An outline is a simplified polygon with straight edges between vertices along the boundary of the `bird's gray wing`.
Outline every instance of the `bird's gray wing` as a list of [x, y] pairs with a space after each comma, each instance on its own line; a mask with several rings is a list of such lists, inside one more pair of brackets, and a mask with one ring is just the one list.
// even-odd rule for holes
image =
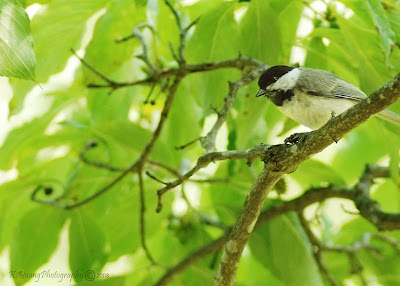
[[306, 68], [302, 68], [300, 69], [305, 72], [300, 73], [297, 83], [299, 89], [311, 95], [320, 96], [324, 96], [332, 98], [342, 98], [354, 100], [359, 101], [366, 98], [366, 96], [363, 92], [353, 85], [339, 78], [328, 72], [322, 70], [318, 70]]

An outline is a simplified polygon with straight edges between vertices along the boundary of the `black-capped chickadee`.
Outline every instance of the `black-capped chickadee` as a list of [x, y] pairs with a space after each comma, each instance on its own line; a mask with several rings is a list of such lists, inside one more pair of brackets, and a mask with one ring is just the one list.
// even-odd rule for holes
[[[314, 130], [323, 126], [332, 117], [340, 114], [367, 97], [363, 92], [353, 85], [341, 79], [326, 71], [308, 68], [295, 68], [282, 65], [278, 65], [269, 68], [262, 74], [258, 82], [260, 89], [256, 97], [264, 95], [270, 99], [285, 115], [302, 124]], [[388, 110], [382, 110], [377, 116], [388, 121], [400, 126], [400, 115]]]

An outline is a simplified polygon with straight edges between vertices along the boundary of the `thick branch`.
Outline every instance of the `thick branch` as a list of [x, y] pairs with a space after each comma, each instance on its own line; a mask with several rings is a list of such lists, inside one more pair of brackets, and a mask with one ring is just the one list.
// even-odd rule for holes
[[[274, 148], [269, 149], [264, 159], [265, 168], [261, 173], [249, 193], [243, 208], [227, 242], [225, 246], [218, 274], [216, 278], [216, 285], [233, 285], [234, 278], [241, 255], [268, 193], [272, 188], [277, 180], [284, 174], [292, 172], [297, 168], [299, 164], [306, 160], [311, 156], [323, 150], [334, 142], [339, 140], [347, 133], [365, 121], [372, 116], [396, 101], [400, 96], [400, 75], [397, 75], [394, 79], [369, 97], [347, 111], [332, 119], [320, 129], [309, 133], [302, 142], [296, 145], [279, 145]], [[398, 217], [386, 217], [389, 221]]]
[[242, 252], [253, 229], [256, 223], [269, 190], [272, 188], [282, 175], [281, 173], [273, 172], [266, 168], [261, 173], [250, 190], [236, 224], [235, 225], [232, 230], [228, 240], [225, 245], [221, 260], [219, 270], [216, 279], [216, 285], [233, 285], [234, 280], [234, 276], [236, 272]]

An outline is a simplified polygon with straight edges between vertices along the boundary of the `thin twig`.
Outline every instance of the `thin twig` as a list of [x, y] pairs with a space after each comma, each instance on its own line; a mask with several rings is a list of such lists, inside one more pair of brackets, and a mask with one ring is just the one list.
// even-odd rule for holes
[[199, 22], [200, 18], [199, 16], [198, 18], [197, 18], [188, 25], [185, 29], [185, 33], [186, 33], [194, 26]]
[[180, 146], [176, 146], [175, 149], [178, 150], [182, 150], [191, 145], [195, 143], [201, 139], [201, 137], [198, 137], [192, 140], [187, 143]]
[[[195, 179], [191, 178], [187, 180], [194, 183], [207, 184], [212, 184], [217, 183], [225, 184], [237, 187], [243, 189], [243, 188], [247, 188], [249, 187], [247, 184], [233, 181], [228, 178], [215, 178]], [[146, 161], [151, 165], [159, 167], [166, 170], [167, 171], [174, 176], [180, 179], [181, 175], [177, 170], [176, 170], [169, 166], [163, 163], [149, 159]], [[158, 178], [152, 178], [154, 179], [165, 185], [168, 185], [168, 182], [163, 181]], [[151, 175], [155, 177], [154, 175], [150, 173]]]
[[270, 146], [265, 144], [261, 144], [250, 149], [238, 151], [238, 150], [231, 151], [217, 152], [206, 153], [199, 158], [196, 165], [190, 170], [186, 173], [181, 176], [176, 180], [169, 183], [163, 188], [157, 191], [158, 199], [157, 212], [160, 212], [162, 209], [162, 197], [165, 193], [186, 181], [199, 170], [207, 166], [212, 162], [226, 160], [243, 159], [248, 161], [248, 164], [250, 164], [257, 158], [263, 155]]
[[165, 182], [158, 178], [154, 175], [148, 171], [146, 171], [145, 174], [152, 179], [162, 184], [167, 185], [169, 184]]
[[301, 224], [311, 243], [314, 247], [313, 248], [313, 254], [316, 262], [321, 272], [332, 286], [337, 286], [338, 284], [334, 278], [332, 274], [326, 267], [323, 261], [321, 253], [321, 245], [319, 241], [315, 236], [312, 231], [309, 227], [307, 222], [301, 212], [299, 212], [298, 215]]
[[99, 71], [90, 64], [84, 59], [79, 56], [75, 51], [75, 50], [71, 48], [71, 52], [79, 59], [81, 63], [89, 69], [95, 74], [102, 79], [107, 82], [107, 83], [106, 87], [110, 87], [113, 89], [119, 88], [120, 86], [120, 84], [113, 80], [112, 80]]
[[179, 60], [178, 54], [177, 56], [174, 50], [173, 44], [170, 42], [169, 43], [169, 48], [172, 56], [176, 62], [180, 63], [180, 58]]
[[[144, 104], [148, 104], [151, 96], [155, 88], [156, 84], [157, 83], [153, 83], [151, 86], [151, 88], [144, 102]], [[153, 101], [150, 102], [153, 103]]]
[[106, 169], [110, 171], [117, 172], [121, 172], [126, 170], [126, 168], [116, 167], [109, 164], [103, 162], [93, 161], [90, 160], [86, 158], [86, 154], [89, 150], [94, 148], [97, 147], [97, 142], [93, 140], [89, 140], [82, 149], [78, 157], [82, 160], [81, 161], [88, 165], [94, 166], [94, 167]]
[[140, 214], [139, 215], [140, 219], [139, 220], [141, 239], [141, 244], [147, 258], [148, 258], [152, 265], [157, 265], [148, 248], [146, 242], [146, 229], [145, 214], [146, 210], [145, 199], [145, 194], [143, 180], [142, 173], [142, 169], [140, 168], [137, 173], [138, 173], [139, 185], [140, 210]]
[[184, 65], [185, 63], [184, 52], [185, 44], [185, 40], [186, 34], [190, 27], [197, 23], [197, 21], [192, 22], [189, 26], [185, 28], [183, 25], [181, 16], [178, 10], [175, 9], [171, 3], [167, 0], [165, 0], [166, 5], [167, 5], [173, 14], [176, 20], [180, 33], [179, 51], [179, 55], [177, 57], [175, 54], [172, 44], [170, 44], [170, 48], [173, 55], [175, 59], [178, 63], [180, 65]]
[[257, 78], [264, 72], [268, 65], [264, 65], [247, 74], [237, 81], [233, 83], [229, 83], [229, 90], [227, 95], [224, 100], [224, 104], [221, 110], [216, 112], [218, 116], [217, 120], [211, 129], [205, 137], [201, 137], [200, 140], [202, 146], [207, 152], [211, 152], [215, 151], [215, 143], [217, 135], [224, 122], [225, 122], [228, 114], [235, 101], [236, 96], [238, 91], [241, 87], [250, 83]]
[[175, 67], [159, 69], [159, 70], [146, 78], [127, 82], [123, 82], [117, 83], [109, 80], [107, 84], [99, 84], [91, 83], [86, 86], [89, 88], [111, 88], [115, 89], [132, 86], [144, 84], [151, 84], [155, 82], [159, 82], [160, 80], [168, 77], [175, 76], [180, 73], [188, 74], [208, 71], [225, 68], [231, 68], [242, 69], [245, 67], [257, 67], [264, 66], [265, 64], [255, 59], [250, 57], [241, 56], [237, 58], [221, 61], [201, 63], [199, 64], [185, 64], [184, 69]]
[[[121, 38], [117, 38], [114, 40], [118, 43], [124, 42], [130, 39], [137, 37], [137, 33], [139, 32], [140, 34], [140, 29], [145, 28], [149, 28], [154, 34], [155, 32], [154, 28], [151, 24], [147, 23], [141, 23], [134, 27], [134, 28], [131, 34], [128, 35]], [[139, 40], [142, 42], [142, 41], [140, 38]], [[142, 44], [143, 46], [143, 43]]]
[[143, 35], [140, 30], [144, 28], [149, 28], [154, 34], [154, 29], [152, 25], [148, 23], [141, 23], [136, 26], [130, 35], [126, 36], [127, 37], [119, 38], [115, 39], [116, 42], [119, 43], [126, 41], [134, 37], [136, 37], [140, 41], [143, 51], [144, 52], [140, 55], [136, 57], [140, 59], [150, 68], [150, 72], [154, 72], [158, 69], [153, 65], [149, 57], [148, 52], [149, 48], [145, 40]]
[[180, 173], [171, 167], [161, 162], [153, 160], [154, 159], [148, 159], [147, 162], [148, 163], [154, 166], [156, 166], [166, 170], [170, 173], [176, 177], [180, 177]]

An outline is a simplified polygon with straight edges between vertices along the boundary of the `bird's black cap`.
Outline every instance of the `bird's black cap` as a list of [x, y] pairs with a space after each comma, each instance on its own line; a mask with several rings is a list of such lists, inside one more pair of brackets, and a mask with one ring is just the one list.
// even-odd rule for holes
[[276, 82], [280, 77], [289, 72], [294, 68], [292, 67], [291, 67], [283, 65], [277, 65], [267, 69], [261, 76], [259, 79], [258, 84], [260, 88], [260, 89], [265, 90], [266, 87]]

